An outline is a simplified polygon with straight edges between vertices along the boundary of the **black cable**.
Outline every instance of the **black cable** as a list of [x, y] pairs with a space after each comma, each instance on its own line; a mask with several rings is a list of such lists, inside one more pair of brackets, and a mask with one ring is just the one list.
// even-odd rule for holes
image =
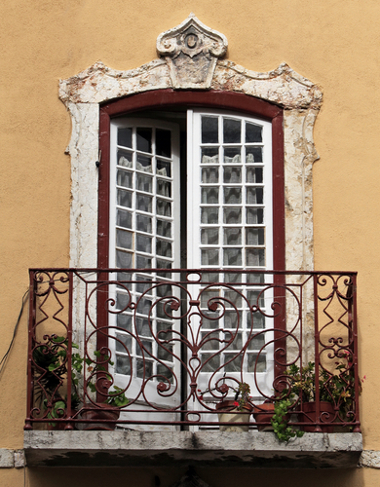
[[6, 360], [9, 355], [10, 352], [14, 342], [19, 324], [24, 310], [25, 305], [27, 301], [29, 293], [29, 288], [24, 294], [22, 298], [22, 303], [20, 311], [14, 328], [13, 336], [11, 342], [7, 351], [3, 357], [0, 362], [0, 377], [6, 362]]

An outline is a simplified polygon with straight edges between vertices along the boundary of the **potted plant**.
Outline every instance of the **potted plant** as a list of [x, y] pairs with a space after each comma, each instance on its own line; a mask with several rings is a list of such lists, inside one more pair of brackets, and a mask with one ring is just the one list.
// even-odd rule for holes
[[223, 400], [216, 405], [216, 410], [218, 411], [219, 423], [230, 423], [227, 425], [220, 425], [220, 431], [249, 431], [249, 425], [240, 423], [249, 423], [251, 413], [253, 408], [249, 400], [250, 386], [244, 382], [240, 382], [237, 389], [234, 389], [235, 393], [235, 397], [234, 400]]

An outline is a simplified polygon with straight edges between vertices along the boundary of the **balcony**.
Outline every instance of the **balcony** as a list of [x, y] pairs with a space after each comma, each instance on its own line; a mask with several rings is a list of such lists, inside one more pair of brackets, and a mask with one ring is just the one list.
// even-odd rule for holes
[[[151, 463], [165, 455], [168, 461], [244, 463], [254, 466], [325, 466], [330, 467], [355, 465], [361, 450], [359, 411], [360, 380], [357, 373], [356, 273], [207, 270], [119, 269], [31, 269], [30, 274], [30, 295], [27, 415], [25, 425], [25, 449], [29, 465], [76, 465], [80, 456], [85, 464], [125, 464], [146, 458]], [[277, 403], [283, 408], [283, 421], [291, 435], [302, 435], [281, 443], [273, 433], [274, 407]]]

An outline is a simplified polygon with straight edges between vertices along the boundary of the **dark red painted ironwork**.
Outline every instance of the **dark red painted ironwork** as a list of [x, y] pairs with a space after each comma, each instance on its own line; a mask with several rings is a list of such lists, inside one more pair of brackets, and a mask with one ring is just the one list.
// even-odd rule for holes
[[[27, 414], [25, 429], [31, 429], [37, 423], [47, 423], [50, 428], [71, 429], [79, 424], [94, 428], [117, 422], [119, 426], [148, 425], [219, 427], [218, 415], [221, 401], [234, 401], [240, 383], [249, 383], [251, 390], [246, 407], [229, 414], [242, 414], [254, 407], [256, 416], [265, 400], [273, 402], [290, 398], [289, 413], [294, 424], [309, 431], [360, 431], [359, 409], [360, 380], [358, 373], [356, 306], [356, 274], [349, 272], [315, 272], [203, 270], [122, 269], [31, 269], [30, 274], [30, 293]], [[281, 374], [273, 374], [273, 356], [284, 347]], [[267, 421], [256, 423], [252, 418], [249, 423], [251, 428], [269, 426], [272, 412], [265, 406]], [[108, 399], [122, 399], [123, 394], [129, 399], [127, 404], [102, 406]], [[278, 316], [285, 317], [286, 328], [276, 329]], [[104, 337], [102, 348], [94, 353], [100, 336]], [[103, 309], [100, 314], [99, 297], [103, 294], [106, 298], [100, 302]], [[212, 282], [206, 280], [208, 273], [215, 275]], [[108, 414], [94, 414], [106, 409]], [[228, 271], [230, 282], [224, 282]]]

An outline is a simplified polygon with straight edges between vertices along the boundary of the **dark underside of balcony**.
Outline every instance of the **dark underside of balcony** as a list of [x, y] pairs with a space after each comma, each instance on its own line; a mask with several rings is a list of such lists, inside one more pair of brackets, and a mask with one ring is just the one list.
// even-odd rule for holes
[[353, 468], [357, 466], [362, 447], [362, 433], [307, 433], [302, 437], [291, 440], [287, 443], [280, 443], [272, 432], [261, 432], [255, 431], [239, 432], [201, 431], [196, 432], [184, 431], [145, 431], [115, 430], [117, 431], [25, 431], [25, 455], [29, 467], [95, 466], [99, 467], [126, 466], [162, 466], [185, 465], [266, 468]]

